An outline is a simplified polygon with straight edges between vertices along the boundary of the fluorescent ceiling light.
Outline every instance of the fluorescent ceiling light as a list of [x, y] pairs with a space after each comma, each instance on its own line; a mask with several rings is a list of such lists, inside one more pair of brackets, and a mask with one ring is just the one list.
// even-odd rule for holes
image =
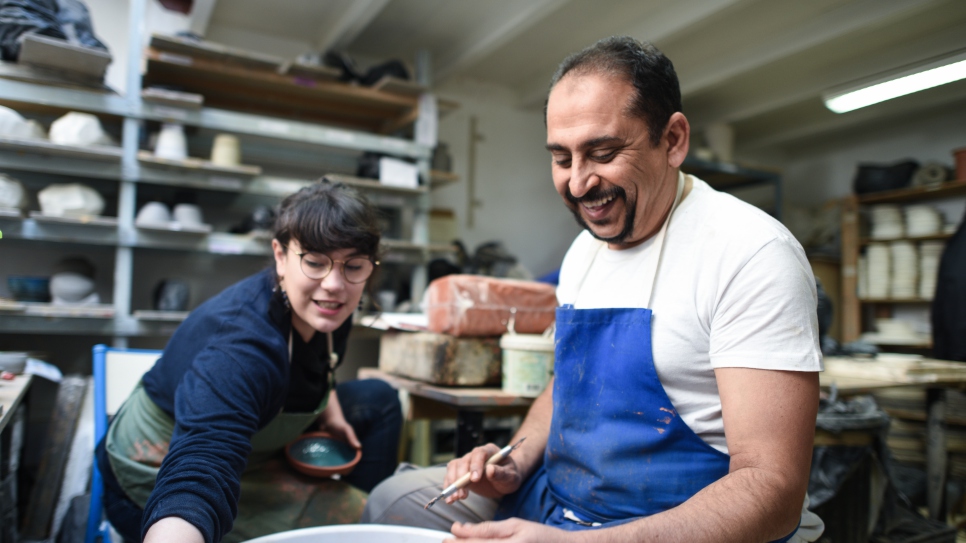
[[951, 56], [883, 77], [844, 89], [827, 93], [823, 97], [826, 107], [836, 113], [843, 113], [909, 94], [960, 80], [966, 79], [966, 52]]

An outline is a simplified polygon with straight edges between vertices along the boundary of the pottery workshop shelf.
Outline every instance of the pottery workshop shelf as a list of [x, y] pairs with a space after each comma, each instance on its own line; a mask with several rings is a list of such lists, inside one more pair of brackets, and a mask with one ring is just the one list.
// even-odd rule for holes
[[929, 241], [946, 240], [952, 237], [953, 232], [946, 232], [937, 234], [925, 236], [919, 236], [883, 239], [876, 239], [865, 237], [858, 242], [862, 247], [873, 243], [887, 243], [897, 241], [907, 241], [912, 242]]
[[950, 181], [934, 187], [915, 187], [890, 191], [866, 194], [858, 197], [858, 204], [901, 203], [938, 199], [960, 196], [966, 196], [966, 180]]
[[117, 219], [113, 218], [101, 217], [91, 221], [87, 221], [44, 216], [34, 212], [30, 218], [0, 214], [0, 229], [4, 234], [5, 239], [14, 239], [95, 245], [117, 245], [118, 241], [117, 228]]
[[111, 179], [119, 179], [121, 174], [121, 149], [113, 147], [79, 147], [54, 144], [48, 141], [17, 139], [0, 137], [0, 162], [5, 170], [17, 170], [49, 174]]
[[681, 166], [683, 172], [696, 176], [704, 181], [717, 190], [726, 191], [758, 186], [766, 186], [770, 185], [773, 191], [773, 200], [772, 209], [765, 209], [777, 219], [781, 221], [781, 211], [782, 193], [781, 174], [777, 171], [758, 168], [739, 164], [702, 160], [689, 155]]
[[324, 76], [316, 78], [305, 72], [297, 75], [280, 73], [281, 62], [263, 55], [258, 59], [252, 59], [253, 55], [228, 48], [212, 51], [212, 45], [170, 37], [154, 36], [146, 53], [147, 70], [144, 76], [144, 85], [175, 85], [184, 91], [203, 95], [206, 104], [213, 107], [292, 119], [330, 124], [378, 133], [388, 133], [412, 124], [418, 116], [418, 96], [349, 85]]

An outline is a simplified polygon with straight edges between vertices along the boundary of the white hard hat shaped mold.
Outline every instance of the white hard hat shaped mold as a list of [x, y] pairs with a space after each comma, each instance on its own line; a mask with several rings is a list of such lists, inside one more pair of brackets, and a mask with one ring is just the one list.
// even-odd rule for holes
[[112, 141], [103, 129], [99, 119], [92, 114], [75, 112], [70, 112], [52, 123], [49, 134], [50, 140], [56, 144], [87, 147], [102, 145], [112, 145]]

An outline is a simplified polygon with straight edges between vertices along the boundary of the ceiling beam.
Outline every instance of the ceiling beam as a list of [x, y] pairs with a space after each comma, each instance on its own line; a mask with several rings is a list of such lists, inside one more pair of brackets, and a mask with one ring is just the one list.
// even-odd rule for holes
[[[644, 20], [615, 34], [630, 36], [640, 40], [656, 43], [666, 39], [696, 23], [714, 15], [740, 2], [742, 0], [680, 0], [667, 3], [662, 8], [649, 10]], [[546, 98], [550, 74], [543, 74], [521, 93], [520, 106], [525, 107], [534, 107], [541, 106]]]
[[334, 22], [324, 27], [315, 43], [316, 49], [323, 52], [332, 49], [337, 50], [346, 49], [370, 23], [382, 12], [390, 0], [350, 0], [342, 12]]
[[194, 0], [189, 20], [189, 28], [192, 33], [204, 37], [208, 29], [217, 0]]
[[514, 13], [496, 24], [481, 28], [453, 48], [453, 52], [440, 59], [435, 70], [437, 83], [450, 76], [467, 68], [507, 43], [570, 1], [568, 0], [530, 0], [532, 1], [520, 3]]
[[815, 46], [887, 20], [904, 16], [933, 4], [937, 0], [863, 0], [848, 3], [836, 9], [823, 13], [804, 24], [798, 25], [791, 31], [772, 36], [760, 42], [750, 51], [743, 51], [730, 57], [723, 55], [713, 55], [713, 62], [692, 71], [698, 76], [686, 78], [681, 84], [682, 95], [687, 96], [721, 83], [738, 75], [801, 52]]

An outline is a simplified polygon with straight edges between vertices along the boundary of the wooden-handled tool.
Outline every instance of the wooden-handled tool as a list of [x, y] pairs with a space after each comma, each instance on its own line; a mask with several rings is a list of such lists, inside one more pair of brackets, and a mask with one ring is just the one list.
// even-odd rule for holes
[[[425, 505], [423, 509], [428, 509], [433, 506], [436, 502], [449, 496], [458, 490], [467, 486], [470, 482], [471, 472], [468, 472], [461, 477], [456, 481], [444, 489], [440, 494]], [[519, 447], [526, 438], [524, 437], [512, 445], [508, 445], [496, 453], [487, 460], [486, 465], [496, 464], [507, 458], [512, 451]]]

